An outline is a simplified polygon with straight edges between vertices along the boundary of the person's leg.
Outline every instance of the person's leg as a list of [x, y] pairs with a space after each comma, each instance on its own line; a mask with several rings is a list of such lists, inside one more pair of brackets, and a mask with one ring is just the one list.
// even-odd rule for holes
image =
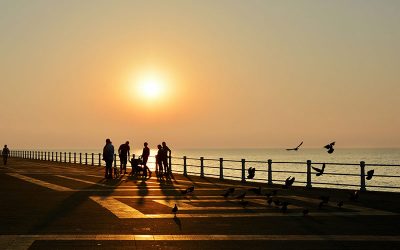
[[119, 169], [121, 175], [122, 172], [123, 166], [123, 158], [120, 154], [119, 159], [120, 157], [120, 171]]
[[113, 161], [107, 161], [106, 164], [106, 170], [107, 178], [112, 178], [112, 165]]
[[163, 159], [163, 161], [164, 171], [166, 175], [170, 173], [169, 172], [168, 159]]
[[145, 168], [146, 174], [147, 172], [148, 171], [151, 176], [152, 173], [148, 167], [147, 164], [148, 158], [143, 158], [143, 164]]

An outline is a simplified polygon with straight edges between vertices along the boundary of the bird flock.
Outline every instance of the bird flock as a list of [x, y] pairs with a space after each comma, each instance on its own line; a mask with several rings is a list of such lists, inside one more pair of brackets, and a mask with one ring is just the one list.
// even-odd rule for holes
[[[278, 188], [267, 192], [260, 187], [252, 187], [245, 190], [241, 189], [237, 195], [237, 187], [230, 187], [221, 194], [225, 199], [231, 198], [238, 201], [243, 207], [247, 206], [250, 202], [245, 200], [247, 193], [252, 193], [258, 196], [264, 196], [266, 200], [266, 205], [270, 206], [274, 206], [280, 209], [281, 212], [285, 213], [288, 211], [288, 207], [291, 203], [286, 200], [279, 200], [284, 198], [284, 196], [278, 196]], [[319, 202], [316, 208], [320, 210], [329, 203], [332, 202], [330, 196], [322, 195], [318, 197]], [[293, 185], [295, 181], [295, 177], [289, 176], [281, 187], [284, 190], [290, 189]], [[319, 177], [325, 173], [326, 164], [323, 162], [321, 168], [319, 168], [312, 166], [316, 176]], [[358, 201], [360, 195], [359, 191], [352, 191], [349, 195], [349, 201], [353, 202]], [[195, 187], [191, 186], [181, 191], [181, 195], [193, 195]], [[332, 154], [334, 151], [335, 142], [332, 142], [324, 146], [328, 154]], [[254, 179], [256, 170], [254, 167], [250, 167], [247, 171], [248, 172], [247, 179]], [[365, 179], [367, 180], [371, 180], [374, 174], [374, 170], [368, 170]], [[336, 201], [336, 205], [340, 210], [346, 204], [343, 200]], [[288, 151], [298, 151], [303, 144], [303, 140], [297, 147], [285, 149]], [[307, 216], [310, 212], [310, 208], [306, 207], [302, 211], [303, 216]], [[175, 218], [178, 211], [178, 206], [175, 204], [172, 210]]]

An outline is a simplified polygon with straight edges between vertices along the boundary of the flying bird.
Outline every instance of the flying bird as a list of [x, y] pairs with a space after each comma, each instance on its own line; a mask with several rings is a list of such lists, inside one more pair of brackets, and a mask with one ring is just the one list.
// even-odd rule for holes
[[285, 150], [292, 151], [290, 150], [297, 151], [303, 143], [303, 140], [297, 147], [293, 148], [292, 148], [287, 149]]
[[247, 178], [249, 179], [253, 179], [255, 177], [255, 173], [256, 169], [251, 167], [248, 169], [248, 174]]
[[367, 173], [367, 177], [366, 178], [367, 180], [371, 180], [374, 174], [374, 170], [369, 170]]
[[178, 208], [176, 204], [175, 205], [173, 209], [172, 210], [172, 214], [173, 212], [176, 218], [176, 212], [177, 214]]
[[335, 142], [333, 142], [329, 144], [323, 147], [329, 150], [327, 151], [329, 154], [333, 153], [334, 149], [333, 147], [335, 144]]
[[281, 187], [285, 189], [286, 189], [292, 186], [295, 180], [295, 177], [290, 178], [292, 177], [290, 176], [285, 180], [285, 184]]
[[325, 164], [324, 162], [321, 169], [315, 167], [311, 167], [317, 172], [316, 175], [316, 176], [320, 176], [323, 175], [325, 168]]

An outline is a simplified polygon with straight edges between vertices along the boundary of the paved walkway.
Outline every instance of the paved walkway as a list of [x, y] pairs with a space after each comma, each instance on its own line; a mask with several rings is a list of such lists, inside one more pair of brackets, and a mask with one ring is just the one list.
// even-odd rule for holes
[[[0, 249], [203, 249], [371, 249], [400, 249], [400, 194], [371, 192], [361, 193], [358, 201], [349, 201], [349, 190], [291, 188], [287, 191], [275, 186], [262, 186], [261, 196], [248, 189], [259, 185], [232, 181], [220, 181], [212, 178], [186, 177], [176, 174], [172, 180], [158, 180], [154, 176], [146, 180], [127, 175], [122, 176], [118, 179], [108, 180], [103, 178], [104, 170], [98, 167], [11, 158], [7, 166], [0, 166]], [[221, 195], [229, 187], [235, 187], [235, 191], [226, 198]], [[182, 191], [191, 186], [195, 186], [193, 194], [183, 195]], [[320, 206], [320, 196], [329, 196], [329, 202]], [[277, 201], [281, 203], [288, 202], [287, 211], [282, 210], [282, 205], [276, 205]], [[270, 196], [272, 203], [268, 204], [267, 194], [272, 194], [275, 189], [278, 194]], [[171, 211], [176, 204], [178, 208], [176, 217]], [[245, 192], [246, 196], [243, 200], [235, 198]], [[345, 202], [341, 208], [336, 205], [341, 201]], [[308, 210], [308, 214], [304, 215], [304, 210]]]

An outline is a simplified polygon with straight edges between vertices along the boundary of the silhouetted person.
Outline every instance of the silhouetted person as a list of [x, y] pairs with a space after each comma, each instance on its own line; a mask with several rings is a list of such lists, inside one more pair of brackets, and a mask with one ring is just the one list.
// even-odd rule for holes
[[128, 158], [130, 155], [130, 150], [129, 141], [126, 141], [126, 143], [120, 145], [118, 152], [120, 160], [120, 172], [121, 174], [124, 169], [124, 174], [126, 174], [126, 167]]
[[103, 159], [106, 163], [105, 174], [105, 178], [112, 178], [112, 166], [114, 159], [114, 147], [110, 139], [106, 139], [106, 144], [103, 149]]
[[150, 149], [148, 147], [148, 143], [146, 142], [145, 141], [144, 146], [142, 153], [143, 169], [144, 167], [143, 171], [145, 174], [146, 176], [148, 170], [150, 177], [152, 173], [148, 167], [147, 164], [148, 159], [150, 155]]
[[161, 175], [163, 174], [163, 159], [162, 159], [164, 155], [163, 149], [161, 145], [159, 145], [157, 146], [158, 150], [156, 158], [156, 164], [158, 167], [158, 174]]
[[167, 146], [165, 142], [162, 142], [163, 155], [162, 159], [165, 173], [167, 174], [171, 174], [172, 172], [171, 167], [169, 163], [171, 160], [171, 151], [169, 147]]
[[10, 151], [7, 146], [8, 145], [4, 145], [4, 147], [2, 151], [3, 164], [6, 165], [7, 165], [8, 155], [9, 157]]

